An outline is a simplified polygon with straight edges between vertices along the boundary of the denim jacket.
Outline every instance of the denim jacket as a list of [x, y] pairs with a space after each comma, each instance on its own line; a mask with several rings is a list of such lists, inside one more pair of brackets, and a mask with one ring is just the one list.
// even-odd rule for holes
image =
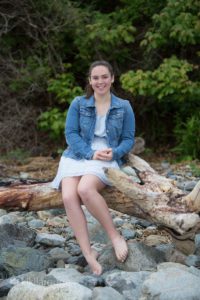
[[[65, 132], [66, 141], [69, 147], [63, 152], [63, 156], [79, 160], [83, 159], [91, 160], [95, 151], [90, 147], [94, 136], [96, 117], [95, 101], [93, 95], [88, 99], [83, 96], [79, 96], [73, 100], [69, 108], [66, 121]], [[111, 104], [106, 116], [106, 128], [108, 147], [111, 147], [113, 151], [113, 157], [112, 159], [117, 161], [120, 166], [123, 162], [123, 156], [131, 150], [134, 144], [135, 126], [135, 120], [132, 108], [128, 100], [124, 100], [117, 97], [113, 94], [111, 94]]]

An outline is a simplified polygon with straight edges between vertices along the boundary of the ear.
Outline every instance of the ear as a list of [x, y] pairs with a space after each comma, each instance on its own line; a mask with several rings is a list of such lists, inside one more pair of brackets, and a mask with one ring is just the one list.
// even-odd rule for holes
[[113, 84], [114, 80], [114, 76], [113, 75], [111, 81]]
[[91, 84], [91, 80], [89, 76], [88, 79], [89, 84]]

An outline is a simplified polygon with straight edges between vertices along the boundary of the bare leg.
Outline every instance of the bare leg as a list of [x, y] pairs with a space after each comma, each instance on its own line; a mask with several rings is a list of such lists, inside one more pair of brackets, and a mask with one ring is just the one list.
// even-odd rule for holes
[[107, 205], [104, 199], [99, 192], [99, 191], [105, 187], [99, 178], [93, 175], [86, 175], [81, 178], [78, 187], [78, 193], [82, 201], [85, 205], [91, 214], [99, 221], [106, 231], [113, 245], [116, 255], [117, 259], [123, 263], [127, 257], [128, 253], [128, 248], [126, 242], [123, 237], [119, 234], [114, 225]]
[[95, 251], [91, 249], [91, 245], [90, 244], [88, 231], [86, 218], [84, 213], [81, 207], [81, 202], [79, 197], [77, 193], [77, 187], [80, 181], [80, 177], [70, 177], [62, 179], [62, 197], [68, 218], [70, 224], [74, 232], [76, 238], [80, 246], [84, 256], [88, 263], [94, 274], [99, 275], [102, 273], [102, 269], [101, 265], [97, 262], [97, 256]]

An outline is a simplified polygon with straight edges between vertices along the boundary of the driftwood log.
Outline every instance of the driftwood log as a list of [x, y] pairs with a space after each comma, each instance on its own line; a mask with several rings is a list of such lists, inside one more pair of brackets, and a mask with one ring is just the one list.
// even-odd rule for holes
[[[116, 210], [120, 212], [142, 218], [154, 223], [170, 231], [173, 235], [182, 239], [191, 238], [200, 229], [200, 180], [192, 191], [188, 194], [177, 188], [175, 182], [165, 177], [160, 175], [144, 160], [133, 154], [129, 154], [129, 161], [128, 165], [136, 169], [139, 177], [144, 184], [135, 183], [131, 176], [125, 174], [123, 171], [114, 169], [106, 169], [105, 171], [108, 177], [113, 184], [113, 187], [106, 187], [102, 193], [105, 198], [109, 208]], [[0, 207], [9, 210], [26, 210], [35, 211], [64, 206], [63, 205], [60, 192], [51, 188], [50, 183], [38, 183], [40, 184], [17, 185], [0, 188]]]

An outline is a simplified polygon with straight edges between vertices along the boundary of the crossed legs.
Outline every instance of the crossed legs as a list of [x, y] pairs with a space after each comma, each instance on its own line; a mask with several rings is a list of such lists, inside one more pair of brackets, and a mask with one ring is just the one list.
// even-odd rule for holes
[[99, 178], [93, 175], [85, 175], [81, 177], [70, 177], [62, 179], [62, 196], [69, 222], [73, 230], [77, 240], [81, 248], [82, 252], [94, 274], [100, 275], [102, 273], [102, 269], [101, 265], [97, 262], [97, 253], [91, 249], [88, 230], [85, 215], [81, 207], [81, 202], [85, 205], [90, 213], [99, 221], [106, 231], [112, 243], [118, 260], [123, 262], [126, 258], [128, 253], [127, 245], [123, 237], [119, 234], [114, 225], [106, 203], [104, 199], [99, 192], [106, 186], [101, 182]]

